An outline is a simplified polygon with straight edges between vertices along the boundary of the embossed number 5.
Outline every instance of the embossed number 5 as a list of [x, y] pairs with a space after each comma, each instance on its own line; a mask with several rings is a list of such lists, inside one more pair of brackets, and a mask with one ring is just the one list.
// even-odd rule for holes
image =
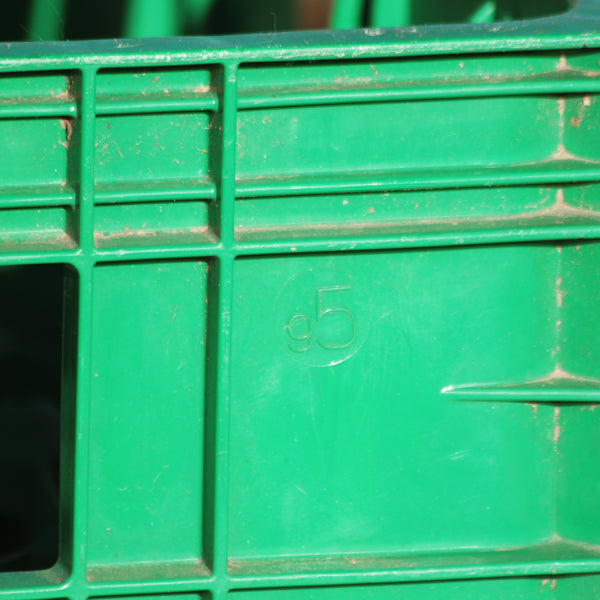
[[342, 316], [348, 322], [350, 334], [347, 340], [342, 343], [336, 343], [330, 344], [320, 338], [318, 340], [319, 345], [326, 349], [341, 349], [351, 345], [355, 337], [355, 329], [353, 316], [347, 308], [333, 304], [326, 304], [329, 302], [335, 302], [334, 295], [353, 289], [349, 286], [336, 286], [334, 287], [326, 287], [317, 289], [316, 294], [316, 306], [317, 314], [316, 318], [317, 322], [325, 320], [328, 316], [336, 314]]

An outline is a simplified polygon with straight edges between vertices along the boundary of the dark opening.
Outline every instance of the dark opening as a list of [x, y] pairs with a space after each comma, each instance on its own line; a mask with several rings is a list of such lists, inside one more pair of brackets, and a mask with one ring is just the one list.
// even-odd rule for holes
[[50, 568], [58, 561], [58, 548], [60, 435], [63, 289], [64, 267], [57, 265], [0, 267], [0, 490], [0, 571], [26, 571]]

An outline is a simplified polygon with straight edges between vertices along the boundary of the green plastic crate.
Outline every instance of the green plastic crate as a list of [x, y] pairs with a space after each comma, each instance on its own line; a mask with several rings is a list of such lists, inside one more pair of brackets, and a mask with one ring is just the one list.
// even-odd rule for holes
[[[3, 319], [18, 321], [33, 354], [23, 351], [22, 384], [36, 383], [47, 370], [61, 370], [60, 557], [52, 569], [1, 573], [0, 599], [47, 600], [352, 600], [596, 598], [600, 584], [600, 318], [600, 2], [581, 0], [568, 12], [531, 21], [203, 38], [0, 44], [0, 253]], [[47, 309], [62, 331], [61, 365], [42, 357], [57, 354], [56, 346], [37, 346]], [[25, 511], [54, 510], [33, 484]], [[48, 304], [57, 279], [62, 290], [63, 317]], [[13, 421], [0, 412], [1, 425], [9, 431]], [[34, 443], [14, 434], [19, 449]]]

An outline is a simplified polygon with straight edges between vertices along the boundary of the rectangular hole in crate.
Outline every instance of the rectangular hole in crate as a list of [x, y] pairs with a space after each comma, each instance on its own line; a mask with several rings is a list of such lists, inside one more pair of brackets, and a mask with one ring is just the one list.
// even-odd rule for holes
[[0, 267], [0, 415], [0, 476], [2, 491], [0, 498], [0, 571], [29, 571], [49, 569], [57, 562], [59, 546], [59, 484], [63, 315], [63, 287], [65, 274], [63, 265]]

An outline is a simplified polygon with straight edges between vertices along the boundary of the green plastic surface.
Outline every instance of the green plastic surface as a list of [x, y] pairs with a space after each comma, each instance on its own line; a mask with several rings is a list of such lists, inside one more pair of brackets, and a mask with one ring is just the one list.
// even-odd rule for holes
[[600, 3], [584, 0], [564, 14], [524, 21], [206, 38], [0, 44], [0, 266], [60, 265], [64, 291], [59, 561], [51, 570], [0, 574], [0, 599], [349, 600], [597, 598], [600, 588], [600, 319]]

